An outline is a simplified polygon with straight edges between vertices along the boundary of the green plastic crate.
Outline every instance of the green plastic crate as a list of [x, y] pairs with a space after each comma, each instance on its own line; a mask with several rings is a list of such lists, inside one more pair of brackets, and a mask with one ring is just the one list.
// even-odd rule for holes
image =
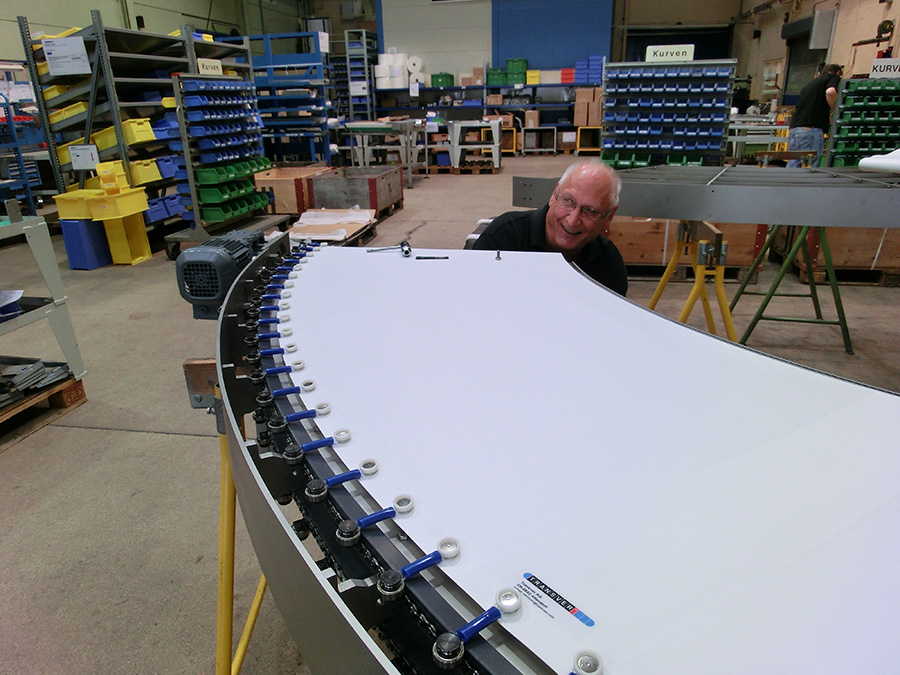
[[213, 207], [203, 207], [201, 210], [203, 220], [209, 223], [219, 223], [233, 218], [235, 214], [230, 204], [223, 204]]
[[431, 77], [431, 87], [450, 87], [454, 86], [454, 75], [451, 73], [439, 72], [441, 73], [433, 73]]

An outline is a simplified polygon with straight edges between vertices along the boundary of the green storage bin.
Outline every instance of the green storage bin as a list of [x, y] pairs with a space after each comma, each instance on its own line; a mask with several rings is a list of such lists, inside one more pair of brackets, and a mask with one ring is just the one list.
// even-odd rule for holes
[[209, 223], [218, 223], [223, 222], [232, 218], [236, 215], [233, 210], [231, 204], [222, 204], [214, 207], [203, 207], [201, 210], [203, 220]]
[[528, 68], [528, 61], [524, 58], [512, 58], [506, 60], [506, 72], [508, 77], [512, 73], [520, 73], [524, 75]]
[[451, 73], [439, 72], [441, 73], [433, 73], [431, 77], [431, 85], [433, 88], [448, 87], [454, 86], [454, 75]]
[[230, 172], [227, 167], [209, 167], [198, 169], [195, 174], [195, 178], [198, 185], [215, 185], [233, 179], [233, 172]]
[[233, 191], [230, 185], [226, 184], [212, 186], [199, 188], [197, 189], [198, 195], [201, 205], [212, 204], [218, 204], [229, 201], [234, 195]]

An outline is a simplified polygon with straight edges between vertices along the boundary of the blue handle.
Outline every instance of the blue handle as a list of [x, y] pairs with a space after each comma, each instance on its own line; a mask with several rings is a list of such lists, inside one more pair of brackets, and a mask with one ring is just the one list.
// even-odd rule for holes
[[302, 411], [289, 414], [285, 416], [285, 419], [288, 423], [308, 418], [316, 417], [317, 413], [316, 409], [309, 409], [311, 410]]
[[274, 305], [264, 305], [259, 307], [259, 311], [261, 312], [268, 311], [275, 311], [275, 312], [279, 311], [279, 307]]
[[321, 244], [318, 242], [310, 242], [310, 244], [309, 245], [313, 247], [319, 247]]
[[267, 290], [279, 290], [284, 289], [284, 285], [282, 284], [268, 284], [266, 287]]
[[277, 324], [281, 320], [276, 317], [271, 317], [269, 318], [263, 318], [259, 319], [257, 323], [261, 325], [264, 324]]
[[308, 452], [316, 449], [333, 445], [335, 441], [333, 437], [327, 437], [322, 439], [308, 442], [301, 445], [302, 452]]
[[272, 276], [272, 279], [277, 279], [286, 280], [290, 278], [288, 275], [281, 274], [277, 274]]
[[299, 258], [284, 258], [283, 263], [287, 264], [291, 264], [295, 265], [300, 263], [300, 262]]
[[361, 477], [361, 473], [359, 469], [354, 469], [331, 477], [325, 480], [325, 482], [328, 487], [333, 487], [348, 481], [358, 479]]
[[272, 391], [272, 396], [277, 397], [288, 396], [288, 395], [301, 393], [301, 387], [297, 386], [292, 387], [284, 388]]
[[281, 366], [279, 367], [274, 367], [265, 369], [266, 375], [275, 375], [283, 373], [289, 373], [293, 370], [291, 366]]
[[284, 348], [279, 347], [277, 348], [269, 348], [260, 350], [260, 356], [268, 356], [275, 355], [284, 354]]
[[472, 637], [491, 624], [497, 621], [501, 617], [501, 612], [496, 606], [492, 606], [486, 611], [456, 631], [457, 635], [464, 644]]
[[361, 530], [362, 529], [369, 526], [394, 517], [396, 513], [393, 507], [388, 507], [382, 510], [360, 518], [356, 521]]
[[282, 297], [281, 296], [280, 294], [265, 294], [260, 297], [264, 300], [278, 300]]
[[259, 333], [257, 337], [261, 340], [266, 339], [276, 339], [281, 337], [281, 333], [277, 332], [267, 332], [265, 333]]
[[412, 576], [431, 566], [438, 564], [442, 561], [442, 557], [439, 551], [435, 551], [403, 567], [400, 571], [404, 579], [407, 579]]
[[315, 250], [312, 246], [302, 246], [302, 245], [299, 247], [300, 251], [311, 252]]
[[288, 272], [293, 271], [294, 267], [295, 266], [291, 265], [289, 266], [280, 266], [275, 269], [278, 271], [283, 271]]

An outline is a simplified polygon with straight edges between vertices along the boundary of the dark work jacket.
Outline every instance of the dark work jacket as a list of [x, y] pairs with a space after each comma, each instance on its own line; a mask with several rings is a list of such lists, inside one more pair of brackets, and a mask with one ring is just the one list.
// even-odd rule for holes
[[[546, 235], [545, 220], [550, 205], [546, 205], [541, 209], [530, 211], [508, 212], [494, 219], [474, 244], [473, 249], [503, 251], [549, 251]], [[573, 263], [579, 269], [602, 285], [625, 297], [627, 290], [627, 271], [622, 257], [615, 245], [601, 234], [597, 239], [587, 244]]]
[[808, 127], [820, 129], [824, 132], [828, 132], [830, 125], [830, 118], [831, 110], [827, 102], [825, 93], [828, 88], [833, 87], [839, 91], [841, 78], [834, 74], [823, 74], [803, 87], [791, 119], [791, 127]]

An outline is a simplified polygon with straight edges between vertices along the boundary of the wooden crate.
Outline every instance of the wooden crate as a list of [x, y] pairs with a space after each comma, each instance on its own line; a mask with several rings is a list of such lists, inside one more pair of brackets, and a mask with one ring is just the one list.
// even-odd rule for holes
[[315, 208], [342, 209], [352, 208], [357, 205], [361, 208], [375, 209], [376, 213], [381, 213], [397, 204], [402, 204], [403, 197], [402, 186], [402, 171], [400, 167], [376, 166], [378, 167], [346, 167], [342, 172], [324, 173], [311, 177], [311, 189], [308, 194]]
[[[676, 244], [678, 221], [674, 220], [625, 217], [615, 216], [606, 235], [619, 249], [627, 266], [667, 265]], [[767, 229], [765, 225], [759, 225], [735, 223], [715, 223], [716, 227], [723, 231], [724, 239], [728, 244], [726, 266], [749, 267], [764, 243]], [[686, 256], [681, 260], [685, 265], [689, 262]]]
[[299, 215], [312, 206], [309, 194], [312, 177], [328, 173], [340, 173], [342, 169], [321, 165], [302, 167], [283, 167], [275, 168], [255, 174], [254, 181], [257, 189], [270, 190], [274, 193], [274, 213], [279, 214]]

